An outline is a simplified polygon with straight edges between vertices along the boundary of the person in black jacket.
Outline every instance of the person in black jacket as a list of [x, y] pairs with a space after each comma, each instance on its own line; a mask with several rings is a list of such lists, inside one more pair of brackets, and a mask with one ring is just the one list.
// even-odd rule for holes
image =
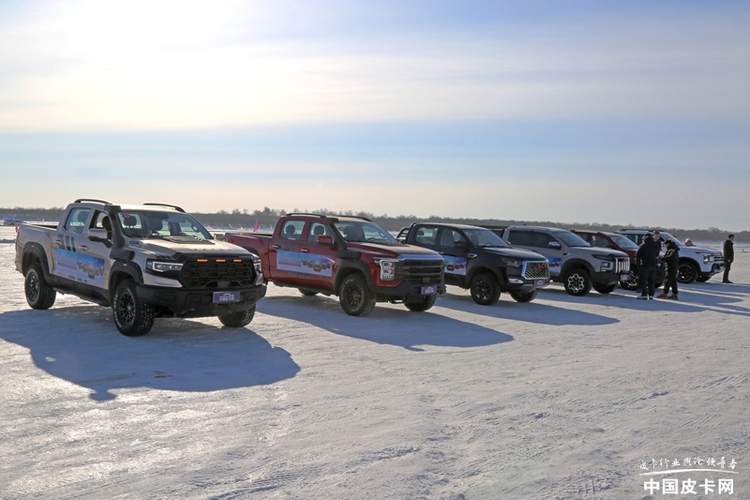
[[[676, 300], [678, 300], [677, 277], [677, 272], [679, 261], [679, 249], [676, 243], [670, 240], [666, 244], [667, 250], [663, 258], [664, 261], [667, 267], [667, 271], [664, 289], [658, 298], [666, 298]], [[671, 287], [672, 295], [667, 295]]]
[[656, 231], [652, 234], [647, 235], [643, 242], [638, 249], [636, 253], [636, 260], [639, 266], [639, 282], [641, 286], [641, 295], [636, 298], [643, 299], [653, 299], [655, 288], [655, 282], [657, 263], [661, 248], [662, 241], [661, 240], [660, 231]]
[[734, 253], [733, 246], [734, 236], [733, 234], [729, 234], [727, 239], [724, 243], [723, 247], [723, 251], [725, 268], [723, 278], [723, 283], [732, 283], [729, 279], [729, 274], [734, 257]]

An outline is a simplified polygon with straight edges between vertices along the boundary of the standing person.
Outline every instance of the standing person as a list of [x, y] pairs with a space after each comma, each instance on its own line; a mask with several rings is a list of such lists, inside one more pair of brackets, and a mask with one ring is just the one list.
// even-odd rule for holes
[[657, 262], [661, 249], [661, 238], [659, 230], [652, 234], [647, 235], [643, 242], [638, 249], [636, 253], [636, 260], [639, 266], [639, 282], [641, 286], [641, 294], [637, 299], [653, 299], [654, 295]]
[[723, 245], [723, 251], [725, 267], [723, 278], [723, 283], [732, 283], [729, 279], [729, 274], [734, 257], [733, 243], [734, 241], [734, 234], [729, 234], [727, 239]]
[[[677, 277], [677, 272], [679, 261], [679, 248], [673, 241], [668, 240], [666, 244], [667, 250], [663, 259], [667, 267], [667, 273], [663, 291], [657, 298], [667, 298], [669, 299], [678, 300]], [[671, 287], [672, 296], [667, 296], [670, 289]]]

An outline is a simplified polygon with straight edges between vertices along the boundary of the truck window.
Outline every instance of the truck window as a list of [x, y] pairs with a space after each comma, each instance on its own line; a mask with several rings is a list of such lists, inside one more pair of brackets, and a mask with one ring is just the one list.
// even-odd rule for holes
[[79, 234], [83, 234], [84, 226], [89, 214], [91, 210], [88, 208], [73, 208], [70, 212], [67, 220], [64, 226], [65, 230], [71, 232]]
[[555, 241], [555, 238], [551, 235], [546, 233], [538, 232], [534, 232], [533, 235], [532, 242], [531, 246], [541, 248], [549, 248], [549, 243]]
[[459, 232], [455, 230], [444, 227], [440, 239], [440, 245], [444, 247], [448, 247], [450, 248], [454, 247], [457, 242], [463, 242], [464, 244], [468, 244], [465, 237]]
[[415, 237], [415, 243], [422, 245], [430, 245], [432, 246], [436, 244], [436, 240], [438, 229], [439, 228], [422, 226], [417, 228], [417, 231]]
[[111, 238], [112, 234], [112, 227], [111, 222], [107, 213], [97, 210], [92, 218], [92, 222], [90, 228], [99, 229], [105, 229], [109, 238]]
[[302, 237], [305, 221], [301, 220], [286, 220], [283, 225], [280, 233], [282, 238], [292, 240], [300, 240]]
[[507, 241], [513, 245], [526, 246], [532, 246], [532, 235], [531, 231], [521, 230], [511, 230]]
[[310, 232], [307, 240], [313, 242], [317, 242], [317, 236], [330, 236], [330, 233], [326, 225], [318, 222], [313, 222], [311, 225]]

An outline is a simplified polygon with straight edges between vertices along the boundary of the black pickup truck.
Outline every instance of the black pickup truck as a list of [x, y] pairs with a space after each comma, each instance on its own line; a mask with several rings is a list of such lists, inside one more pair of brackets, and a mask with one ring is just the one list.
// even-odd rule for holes
[[513, 248], [501, 238], [488, 229], [471, 225], [418, 222], [400, 231], [398, 238], [405, 243], [435, 250], [441, 254], [445, 262], [445, 284], [458, 286], [470, 290], [472, 298], [477, 304], [490, 305], [497, 302], [502, 292], [508, 292], [515, 301], [528, 302], [535, 298], [539, 289], [547, 285], [550, 279], [548, 262], [545, 257], [535, 252]]

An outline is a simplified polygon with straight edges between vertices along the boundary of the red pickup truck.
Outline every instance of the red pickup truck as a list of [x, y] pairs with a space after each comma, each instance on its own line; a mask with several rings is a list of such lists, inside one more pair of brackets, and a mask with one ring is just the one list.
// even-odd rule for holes
[[226, 233], [224, 240], [242, 247], [258, 255], [261, 259], [264, 279], [277, 285], [298, 288], [303, 295], [338, 295], [343, 310], [351, 316], [361, 316], [371, 313], [377, 301], [403, 303], [410, 311], [426, 311], [434, 305], [437, 295], [445, 292], [443, 259], [437, 252], [401, 243], [386, 231], [368, 219], [360, 217], [293, 213], [280, 217], [273, 234], [243, 233]]

